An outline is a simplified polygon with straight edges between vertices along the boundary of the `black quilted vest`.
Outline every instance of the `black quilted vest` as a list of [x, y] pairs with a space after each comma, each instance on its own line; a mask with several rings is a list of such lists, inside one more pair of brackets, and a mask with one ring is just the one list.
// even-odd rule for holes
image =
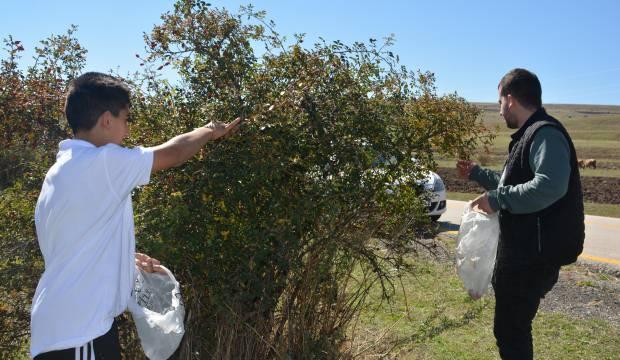
[[498, 266], [511, 265], [549, 264], [558, 266], [574, 263], [582, 251], [585, 234], [583, 199], [580, 177], [575, 148], [569, 135], [561, 123], [550, 115], [542, 108], [533, 114], [513, 136], [509, 148], [509, 156], [505, 166], [504, 185], [515, 185], [524, 183], [534, 178], [534, 174], [529, 165], [530, 148], [535, 134], [542, 126], [553, 126], [562, 132], [570, 146], [570, 160], [571, 170], [567, 193], [563, 197], [544, 209], [535, 213], [525, 214], [513, 214], [505, 210], [500, 210], [499, 215], [501, 236], [498, 248]]

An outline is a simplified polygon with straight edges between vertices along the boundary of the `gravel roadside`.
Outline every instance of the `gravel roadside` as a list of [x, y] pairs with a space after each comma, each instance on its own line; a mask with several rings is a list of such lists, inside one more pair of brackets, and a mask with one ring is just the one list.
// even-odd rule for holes
[[561, 268], [559, 280], [554, 287], [541, 302], [540, 308], [542, 311], [563, 313], [579, 319], [600, 319], [620, 328], [620, 270], [586, 262], [577, 262], [579, 263]]
[[[562, 267], [558, 281], [554, 287], [541, 302], [539, 311], [561, 313], [579, 319], [596, 319], [604, 321], [620, 328], [620, 268], [583, 261], [579, 261], [575, 264]], [[438, 237], [439, 241], [434, 242], [437, 246], [430, 257], [436, 261], [454, 263], [454, 253], [456, 241], [456, 235], [445, 233], [439, 233]], [[422, 240], [428, 245], [418, 247], [419, 255], [428, 256], [428, 249], [433, 240]]]

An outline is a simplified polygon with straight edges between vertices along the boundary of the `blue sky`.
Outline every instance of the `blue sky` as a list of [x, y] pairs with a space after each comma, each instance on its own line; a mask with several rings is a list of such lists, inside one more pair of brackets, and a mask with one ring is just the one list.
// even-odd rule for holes
[[[403, 1], [342, 1], [334, 0], [292, 1], [258, 0], [252, 2], [256, 8], [266, 10], [281, 34], [306, 33], [309, 41], [321, 36], [328, 40], [341, 40], [348, 43], [383, 37], [393, 33], [396, 37], [395, 53], [399, 54], [402, 63], [413, 69], [429, 70], [436, 74], [439, 93], [456, 92], [468, 100], [493, 102], [497, 100], [497, 84], [502, 75], [513, 67], [525, 67], [537, 73], [543, 85], [543, 102], [549, 103], [610, 104], [620, 105], [620, 0], [512, 1], [419, 0]], [[160, 21], [160, 14], [171, 9], [174, 1], [154, 0], [96, 1], [54, 0], [0, 0], [0, 38], [5, 38], [10, 34], [23, 41], [27, 51], [23, 62], [29, 64], [33, 47], [50, 34], [64, 33], [71, 23], [78, 25], [77, 39], [88, 49], [86, 70], [100, 70], [118, 69], [121, 73], [137, 70], [139, 62], [133, 54], [143, 52], [142, 34]], [[210, 1], [215, 6], [225, 6], [233, 11], [249, 1]]]

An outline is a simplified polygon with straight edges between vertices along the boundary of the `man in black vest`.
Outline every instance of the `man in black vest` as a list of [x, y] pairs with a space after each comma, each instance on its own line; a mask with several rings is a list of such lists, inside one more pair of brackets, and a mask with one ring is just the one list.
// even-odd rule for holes
[[575, 149], [570, 136], [560, 122], [546, 113], [541, 101], [542, 92], [540, 83], [536, 75], [525, 69], [513, 69], [502, 78], [498, 86], [500, 113], [509, 129], [518, 129], [511, 136], [508, 158], [501, 176], [468, 160], [458, 160], [457, 171], [462, 178], [476, 181], [488, 191], [472, 201], [472, 207], [482, 212], [489, 213], [499, 212], [500, 236], [494, 273], [492, 281], [496, 302], [494, 325], [494, 333], [502, 359], [533, 359], [531, 327], [542, 297], [557, 283], [560, 266], [575, 262], [582, 249], [585, 236], [583, 202], [579, 171]]

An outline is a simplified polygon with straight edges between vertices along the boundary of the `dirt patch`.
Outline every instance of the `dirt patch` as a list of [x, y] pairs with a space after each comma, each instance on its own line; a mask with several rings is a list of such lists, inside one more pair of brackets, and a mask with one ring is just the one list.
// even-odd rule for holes
[[[605, 204], [620, 204], [620, 178], [582, 176], [581, 178], [584, 197], [584, 201], [589, 202]], [[451, 192], [472, 193], [481, 193], [485, 190], [475, 182], [460, 179], [456, 174], [456, 170], [451, 168], [439, 168], [437, 172], [443, 180], [446, 186], [447, 191]]]
[[437, 174], [443, 179], [447, 192], [474, 193], [478, 194], [481, 193], [485, 190], [475, 182], [471, 181], [463, 180], [457, 176], [455, 168], [437, 168]]
[[602, 177], [582, 177], [582, 187], [585, 201], [590, 202], [608, 204], [620, 204], [620, 178]]

